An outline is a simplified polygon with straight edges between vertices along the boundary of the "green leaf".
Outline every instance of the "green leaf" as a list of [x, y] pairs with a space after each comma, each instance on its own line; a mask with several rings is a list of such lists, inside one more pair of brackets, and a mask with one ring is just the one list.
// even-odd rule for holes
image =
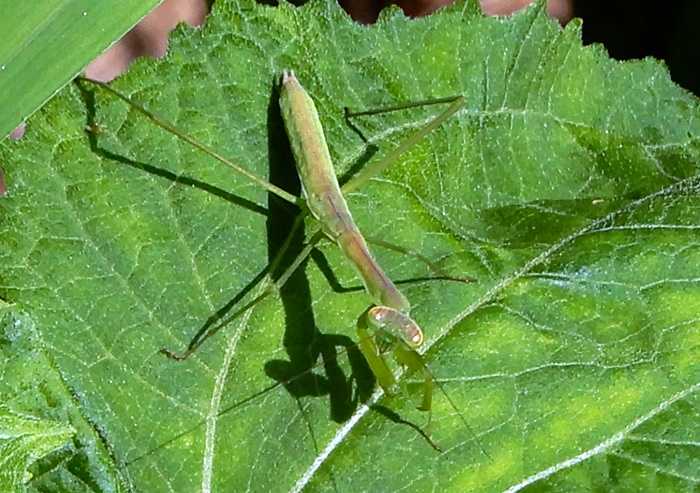
[[0, 406], [0, 457], [2, 457], [2, 469], [0, 469], [0, 487], [4, 491], [24, 491], [24, 483], [28, 480], [27, 468], [33, 461], [65, 445], [73, 433], [72, 429], [57, 423], [14, 414], [8, 411], [4, 406]]
[[159, 0], [116, 0], [95, 2], [88, 0], [53, 0], [38, 2], [5, 2], [1, 4], [3, 14], [0, 18], [0, 30], [3, 34], [3, 42], [0, 46], [0, 106], [3, 110], [0, 119], [0, 140], [18, 125], [25, 120], [61, 88], [70, 81], [93, 59], [124, 34], [158, 4]]
[[[283, 291], [207, 342], [188, 362], [176, 363], [157, 353], [162, 346], [178, 349], [241, 292], [251, 297], [294, 216], [254, 185], [148, 122], [122, 102], [87, 84], [70, 86], [33, 120], [29, 138], [2, 146], [0, 157], [7, 166], [9, 196], [3, 200], [1, 295], [31, 313], [41, 337], [87, 420], [99, 429], [129, 487], [136, 491], [287, 491], [305, 486], [312, 491], [462, 491], [632, 489], [687, 490], [697, 484], [700, 280], [699, 101], [671, 83], [666, 70], [653, 59], [624, 64], [610, 60], [599, 46], [582, 48], [577, 21], [562, 29], [545, 15], [542, 3], [508, 19], [482, 17], [475, 2], [453, 6], [425, 19], [412, 20], [391, 9], [373, 27], [355, 25], [332, 1], [313, 1], [301, 8], [260, 6], [249, 2], [218, 2], [205, 28], [178, 30], [166, 60], [141, 62], [114, 86], [244, 166], [291, 190], [294, 186], [294, 168], [281, 125], [275, 89], [282, 70], [291, 67], [316, 101], [339, 174], [345, 178], [362, 166], [374, 144], [379, 158], [440, 110], [431, 106], [356, 121], [368, 144], [343, 119], [342, 107], [363, 108], [454, 94], [465, 95], [466, 107], [363, 189], [349, 195], [349, 202], [362, 231], [425, 255], [451, 274], [477, 277], [473, 285], [439, 281], [402, 284], [427, 337], [426, 362], [469, 422], [468, 430], [442, 395], [436, 392], [430, 434], [445, 451], [437, 454], [417, 432], [390, 414], [423, 426], [428, 417], [414, 409], [417, 396], [408, 391], [392, 398], [381, 397], [373, 410], [356, 401], [348, 362], [356, 319], [369, 303], [354, 272], [333, 245], [325, 245]], [[423, 278], [431, 273], [417, 258], [375, 248], [377, 258], [395, 280]], [[313, 373], [281, 387], [275, 381], [319, 361]]]
[[50, 355], [41, 342], [41, 336], [30, 317], [3, 303], [0, 330], [0, 428], [0, 490], [5, 491], [120, 491], [121, 484], [111, 458], [94, 429], [86, 420]]

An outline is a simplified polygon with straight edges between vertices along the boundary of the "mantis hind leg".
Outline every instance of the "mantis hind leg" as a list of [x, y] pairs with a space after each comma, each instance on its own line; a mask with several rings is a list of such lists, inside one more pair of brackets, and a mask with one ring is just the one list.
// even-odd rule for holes
[[380, 160], [374, 161], [360, 171], [341, 187], [344, 194], [358, 189], [373, 177], [379, 175], [388, 167], [397, 160], [399, 156], [412, 147], [423, 138], [461, 109], [465, 105], [463, 96], [452, 96], [446, 98], [442, 98], [403, 104], [367, 111], [352, 111], [346, 108], [345, 113], [346, 119], [367, 115], [373, 115], [433, 104], [450, 104], [447, 108], [423, 126], [412, 133], [395, 148]]
[[[385, 360], [385, 354], [378, 346], [368, 325], [365, 312], [360, 318], [357, 325], [358, 345], [369, 366], [376, 378], [378, 383], [386, 393], [390, 395], [394, 393], [397, 382], [393, 372]], [[433, 383], [433, 376], [428, 370], [421, 356], [414, 350], [399, 341], [393, 341], [393, 356], [399, 365], [406, 367], [408, 375], [420, 372], [424, 378], [422, 396], [418, 410], [431, 412], [432, 407]]]
[[437, 264], [427, 257], [417, 252], [387, 241], [381, 238], [365, 235], [365, 240], [369, 243], [378, 246], [387, 250], [411, 257], [426, 265], [428, 269], [432, 272], [433, 277], [417, 279], [421, 281], [427, 280], [450, 281], [465, 283], [474, 283], [477, 279], [466, 276], [455, 276], [448, 273]]

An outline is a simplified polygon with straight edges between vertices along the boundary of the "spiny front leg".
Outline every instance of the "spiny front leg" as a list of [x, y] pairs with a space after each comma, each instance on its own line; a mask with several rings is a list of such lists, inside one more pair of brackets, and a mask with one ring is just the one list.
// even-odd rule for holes
[[384, 306], [374, 306], [367, 310], [358, 321], [358, 331], [360, 348], [381, 387], [390, 394], [397, 383], [392, 371], [386, 362], [384, 354], [376, 344], [375, 335], [390, 341], [394, 358], [398, 364], [407, 368], [408, 374], [420, 372], [425, 376], [422, 401], [418, 409], [426, 411], [430, 411], [432, 403], [433, 379], [421, 357], [415, 350], [423, 343], [424, 337], [421, 329], [408, 315], [396, 309]]
[[374, 334], [370, 332], [370, 328], [368, 324], [367, 311], [360, 316], [357, 323], [358, 345], [378, 383], [386, 393], [390, 395], [394, 393], [397, 383], [393, 373], [387, 364], [382, 353], [377, 346], [374, 339]]

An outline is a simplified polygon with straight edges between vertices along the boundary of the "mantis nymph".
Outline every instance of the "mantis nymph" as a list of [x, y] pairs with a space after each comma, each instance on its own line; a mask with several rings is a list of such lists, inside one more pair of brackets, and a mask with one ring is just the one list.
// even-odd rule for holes
[[[308, 235], [310, 239], [301, 252], [275, 282], [253, 299], [206, 331], [195, 336], [185, 350], [180, 353], [165, 349], [160, 351], [174, 360], [185, 360], [197, 350], [203, 342], [282, 286], [309, 255], [320, 239], [328, 238], [337, 244], [345, 256], [355, 267], [372, 302], [371, 306], [358, 317], [357, 325], [358, 345], [378, 383], [386, 393], [393, 393], [397, 384], [394, 372], [387, 363], [385, 355], [390, 350], [399, 365], [407, 368], [409, 374], [420, 373], [423, 378], [422, 399], [418, 409], [430, 411], [434, 380], [418, 351], [424, 341], [423, 331], [410, 315], [410, 303], [373, 257], [348, 208], [343, 193], [356, 189], [386, 168], [402, 153], [460, 109], [464, 104], [462, 96], [422, 102], [365, 112], [347, 113], [349, 117], [396, 110], [428, 104], [451, 103], [447, 109], [411, 135], [385, 158], [366, 167], [341, 188], [338, 183], [315, 105], [292, 71], [285, 71], [281, 82], [280, 107], [302, 185], [303, 197], [299, 199], [232, 163], [136, 104], [135, 108], [160, 126], [172, 132], [217, 159], [284, 200], [301, 206], [303, 212], [297, 217], [292, 234], [302, 223], [307, 212], [316, 220], [315, 229]], [[101, 83], [92, 81], [130, 103], [129, 99]], [[453, 278], [463, 282], [472, 282], [470, 278]], [[272, 263], [280, 262], [281, 251]]]
[[[309, 211], [318, 222], [324, 235], [335, 241], [345, 255], [355, 266], [374, 305], [359, 317], [357, 328], [360, 348], [382, 388], [389, 392], [395, 385], [394, 376], [383, 358], [373, 338], [393, 346], [394, 357], [411, 371], [422, 371], [425, 376], [422, 409], [429, 410], [431, 406], [432, 378], [416, 350], [423, 344], [424, 336], [420, 327], [410, 316], [410, 303], [374, 259], [362, 235], [354, 222], [342, 194], [335, 174], [316, 109], [312, 100], [297, 80], [293, 73], [285, 71], [283, 76], [280, 106], [301, 179], [304, 198]], [[376, 336], [369, 335], [371, 329]]]

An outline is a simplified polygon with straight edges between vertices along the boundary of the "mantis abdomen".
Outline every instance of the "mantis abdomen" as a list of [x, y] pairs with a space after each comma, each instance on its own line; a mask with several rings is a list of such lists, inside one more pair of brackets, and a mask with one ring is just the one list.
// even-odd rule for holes
[[375, 304], [388, 307], [405, 314], [409, 313], [410, 305], [406, 297], [402, 294], [373, 257], [364, 238], [355, 223], [340, 189], [318, 114], [313, 101], [291, 71], [286, 71], [283, 77], [280, 102], [283, 117], [292, 148], [305, 199], [310, 212], [319, 222], [324, 233], [338, 244], [345, 255], [353, 264], [362, 278], [365, 287]]

